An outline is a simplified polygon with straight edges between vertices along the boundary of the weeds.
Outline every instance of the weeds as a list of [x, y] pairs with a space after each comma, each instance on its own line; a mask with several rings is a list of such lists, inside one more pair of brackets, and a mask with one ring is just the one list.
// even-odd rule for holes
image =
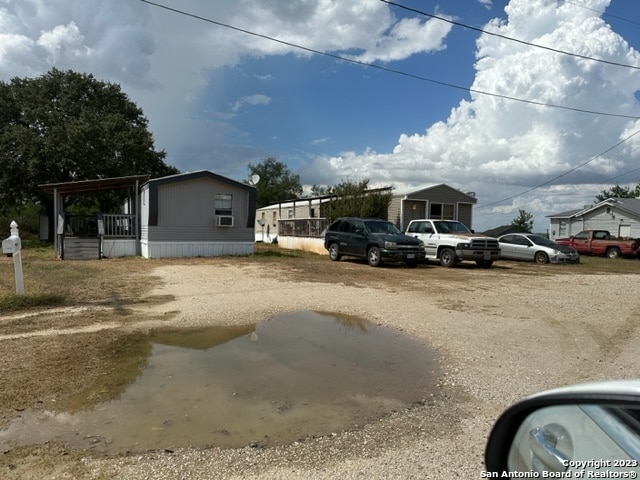
[[32, 308], [58, 306], [65, 303], [65, 298], [63, 295], [55, 294], [27, 294], [23, 295], [11, 294], [0, 295], [0, 312], [18, 311]]

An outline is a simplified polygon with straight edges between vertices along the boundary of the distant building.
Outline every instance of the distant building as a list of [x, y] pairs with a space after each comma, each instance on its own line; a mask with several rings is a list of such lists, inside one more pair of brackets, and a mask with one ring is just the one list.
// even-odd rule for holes
[[472, 228], [473, 212], [473, 206], [478, 202], [473, 192], [466, 193], [445, 184], [436, 184], [408, 191], [394, 193], [388, 212], [388, 220], [396, 224], [403, 231], [411, 220], [425, 218], [438, 219], [457, 220], [464, 224], [470, 229]]
[[613, 235], [625, 238], [640, 238], [640, 198], [609, 198], [601, 202], [578, 209], [563, 212], [547, 216], [550, 220], [549, 235], [551, 239], [570, 237], [583, 230], [595, 229], [600, 230], [607, 230]]

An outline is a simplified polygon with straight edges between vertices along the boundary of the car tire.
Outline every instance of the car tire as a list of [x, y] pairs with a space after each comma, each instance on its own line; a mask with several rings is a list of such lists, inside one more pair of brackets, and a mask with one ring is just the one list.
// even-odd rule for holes
[[534, 261], [539, 264], [545, 264], [549, 262], [549, 258], [547, 254], [544, 252], [537, 252], [534, 256]]
[[367, 260], [369, 265], [373, 267], [378, 267], [382, 265], [382, 261], [380, 251], [378, 247], [373, 246], [368, 250], [367, 255]]
[[614, 258], [619, 258], [621, 254], [620, 249], [617, 247], [608, 247], [606, 251], [606, 257], [613, 259]]
[[458, 261], [457, 257], [454, 250], [450, 248], [443, 248], [439, 254], [439, 258], [440, 264], [444, 267], [452, 267], [456, 265]]
[[332, 261], [338, 261], [340, 260], [342, 256], [339, 251], [339, 247], [337, 243], [332, 243], [329, 247], [329, 256]]
[[476, 263], [477, 266], [481, 268], [485, 268], [486, 269], [491, 268], [493, 261], [491, 260], [477, 260]]

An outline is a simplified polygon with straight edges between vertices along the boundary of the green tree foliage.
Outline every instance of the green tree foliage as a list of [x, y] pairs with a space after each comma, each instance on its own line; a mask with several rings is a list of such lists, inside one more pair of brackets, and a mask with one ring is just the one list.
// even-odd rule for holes
[[146, 174], [154, 177], [177, 173], [177, 169], [164, 163], [165, 151], [155, 151], [152, 135], [147, 128], [148, 123], [141, 110], [123, 93], [118, 85], [99, 81], [91, 75], [54, 69], [38, 78], [14, 78], [8, 83], [0, 81], [0, 199], [0, 211], [31, 203], [45, 205], [50, 213], [52, 198], [38, 187], [42, 184]]
[[532, 233], [533, 225], [533, 215], [530, 213], [520, 208], [518, 217], [512, 220], [511, 226], [514, 232]]
[[[284, 163], [270, 157], [263, 160], [257, 164], [249, 164], [249, 179], [255, 174], [259, 176], [259, 180], [256, 185], [256, 207], [260, 208], [270, 204], [298, 198], [302, 193], [303, 190], [300, 181], [299, 175], [293, 174]], [[253, 183], [248, 179], [247, 183]]]
[[338, 185], [327, 188], [324, 193], [332, 196], [328, 204], [323, 210], [323, 215], [332, 221], [336, 218], [346, 216], [380, 218], [386, 219], [388, 210], [392, 197], [391, 188], [385, 188], [372, 190], [368, 189], [369, 179], [364, 179], [359, 181], [342, 180]]
[[616, 183], [611, 189], [607, 190], [603, 190], [600, 194], [596, 196], [596, 201], [599, 202], [603, 201], [609, 198], [635, 198], [640, 197], [640, 182], [634, 187], [627, 187], [621, 186]]

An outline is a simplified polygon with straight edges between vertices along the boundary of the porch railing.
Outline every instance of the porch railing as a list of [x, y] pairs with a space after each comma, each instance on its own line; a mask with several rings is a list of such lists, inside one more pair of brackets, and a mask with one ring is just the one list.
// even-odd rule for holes
[[322, 237], [324, 232], [329, 224], [329, 220], [325, 218], [311, 218], [307, 219], [293, 219], [279, 220], [278, 233], [281, 236], [310, 237], [318, 238]]
[[98, 237], [101, 233], [104, 237], [119, 238], [136, 238], [137, 220], [136, 215], [130, 214], [100, 214], [96, 216], [67, 215], [65, 218], [65, 226], [64, 231], [66, 236], [83, 237]]
[[136, 237], [137, 222], [136, 215], [130, 214], [102, 214], [102, 218], [104, 226], [104, 237]]

